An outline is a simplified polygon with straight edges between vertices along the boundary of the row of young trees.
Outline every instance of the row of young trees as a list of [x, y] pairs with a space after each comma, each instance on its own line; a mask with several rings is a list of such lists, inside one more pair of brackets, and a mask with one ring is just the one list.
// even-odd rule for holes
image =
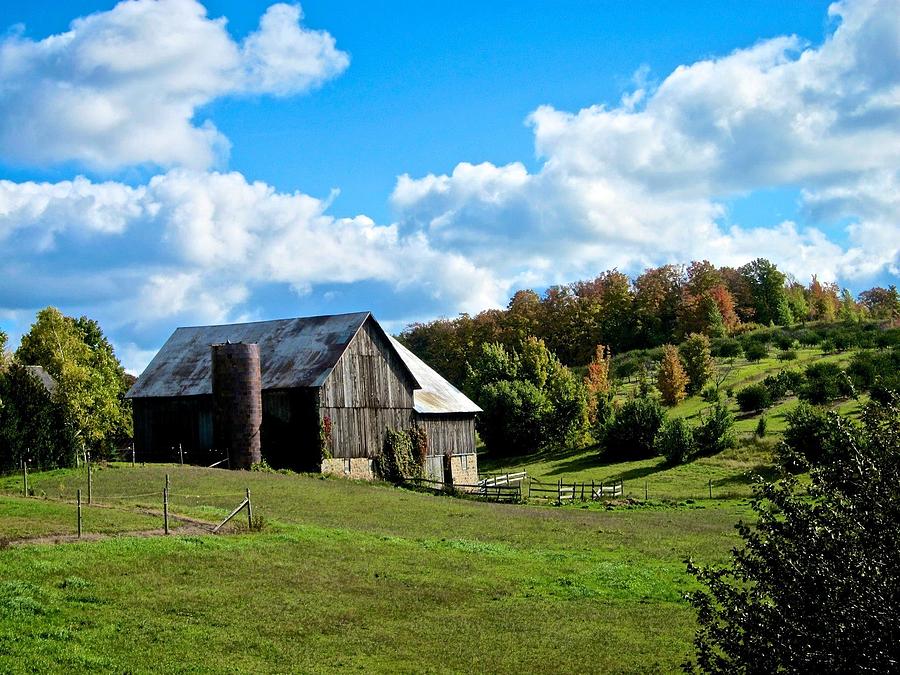
[[[84, 316], [77, 318], [66, 316], [56, 309], [49, 307], [38, 312], [34, 323], [13, 355], [6, 351], [6, 334], [0, 336], [0, 471], [18, 467], [24, 458], [40, 469], [72, 464], [76, 453], [87, 449], [96, 457], [108, 457], [116, 447], [128, 442], [132, 433], [131, 409], [124, 396], [134, 379], [125, 372], [98, 323]], [[26, 366], [42, 366], [57, 383], [52, 393]]]
[[679, 343], [694, 332], [714, 338], [760, 326], [785, 325], [811, 320], [855, 322], [863, 318], [891, 321], [900, 321], [900, 295], [895, 287], [866, 289], [856, 299], [833, 283], [822, 283], [814, 276], [806, 286], [788, 277], [767, 259], [757, 259], [739, 268], [717, 267], [707, 261], [696, 261], [688, 265], [666, 265], [650, 269], [633, 279], [615, 269], [603, 273], [593, 280], [551, 287], [541, 296], [531, 290], [516, 291], [505, 310], [494, 310], [408, 326], [400, 336], [403, 342], [452, 381], [463, 382], [468, 359], [485, 344], [498, 343], [510, 350], [529, 337], [540, 338], [565, 366], [583, 366], [590, 361], [598, 344], [606, 345], [615, 353]]

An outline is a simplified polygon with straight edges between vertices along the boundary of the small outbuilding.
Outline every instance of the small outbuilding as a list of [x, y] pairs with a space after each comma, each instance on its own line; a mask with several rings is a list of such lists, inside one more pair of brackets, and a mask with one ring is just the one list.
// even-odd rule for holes
[[127, 394], [133, 405], [136, 458], [145, 461], [174, 461], [183, 453], [186, 462], [210, 465], [227, 457], [230, 467], [245, 468], [262, 459], [275, 468], [343, 474], [356, 478], [373, 478], [373, 460], [381, 453], [388, 430], [424, 429], [427, 440], [426, 471], [432, 478], [456, 484], [474, 484], [478, 477], [474, 420], [479, 407], [386, 332], [369, 312], [235, 324], [177, 328]]

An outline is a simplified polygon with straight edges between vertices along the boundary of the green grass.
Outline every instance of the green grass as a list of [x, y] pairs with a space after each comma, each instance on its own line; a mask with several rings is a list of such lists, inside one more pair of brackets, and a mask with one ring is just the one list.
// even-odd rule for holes
[[[686, 507], [601, 510], [485, 504], [336, 479], [155, 466], [133, 468], [121, 465], [95, 471], [94, 486], [98, 500], [147, 491], [164, 483], [164, 473], [170, 474], [174, 511], [214, 519], [226, 514], [249, 486], [255, 511], [269, 523], [261, 534], [110, 539], [91, 543], [9, 548], [0, 552], [0, 671], [156, 671], [177, 672], [366, 670], [380, 672], [428, 672], [568, 670], [618, 672], [671, 672], [689, 655], [695, 618], [681, 595], [693, 586], [682, 561], [688, 555], [705, 562], [721, 561], [738, 541], [733, 524], [748, 515], [747, 504], [739, 501], [697, 502]], [[31, 476], [36, 491], [65, 496], [84, 482], [83, 472], [59, 471]], [[17, 478], [0, 479], [0, 492], [14, 492]], [[117, 502], [140, 503], [140, 497]]]

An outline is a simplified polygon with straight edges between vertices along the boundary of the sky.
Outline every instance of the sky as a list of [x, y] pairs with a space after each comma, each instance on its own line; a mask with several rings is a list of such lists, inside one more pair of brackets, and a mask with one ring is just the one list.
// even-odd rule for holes
[[411, 322], [505, 305], [512, 291], [590, 278], [612, 267], [636, 275], [648, 266], [701, 259], [732, 266], [765, 256], [804, 282], [813, 273], [854, 290], [898, 282], [900, 260], [900, 0], [825, 2], [538, 2], [374, 3], [310, 0], [300, 5], [249, 1], [133, 0], [122, 2], [32, 0], [0, 3], [0, 326], [15, 344], [45, 305], [99, 320], [128, 370], [138, 374], [176, 326], [370, 310], [394, 332]]

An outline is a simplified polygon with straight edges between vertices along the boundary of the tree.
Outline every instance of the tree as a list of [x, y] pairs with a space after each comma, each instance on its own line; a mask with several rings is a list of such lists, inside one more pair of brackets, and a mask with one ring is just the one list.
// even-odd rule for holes
[[483, 344], [479, 356], [469, 365], [465, 388], [483, 409], [476, 422], [479, 432], [492, 454], [523, 454], [578, 443], [587, 422], [587, 396], [583, 385], [546, 347], [542, 341], [532, 337], [525, 340], [518, 350], [508, 350], [499, 343]]
[[726, 405], [719, 401], [711, 409], [700, 415], [700, 424], [694, 428], [693, 433], [697, 454], [703, 456], [709, 456], [717, 454], [729, 447], [733, 447], [734, 441], [732, 431], [734, 420]]
[[828, 461], [808, 463], [811, 481], [807, 491], [791, 476], [755, 486], [752, 504], [757, 526], [738, 525], [745, 548], [733, 552], [730, 564], [724, 567], [698, 567], [689, 562], [689, 570], [705, 588], [689, 595], [700, 625], [695, 637], [696, 667], [706, 673], [790, 672], [894, 672], [900, 662], [900, 642], [896, 641], [897, 620], [900, 610], [900, 508], [900, 409], [896, 393], [888, 404], [868, 403], [863, 410], [861, 426], [831, 411], [825, 418], [822, 439]]
[[785, 288], [786, 277], [774, 264], [762, 257], [742, 266], [739, 270], [750, 290], [755, 311], [755, 320], [762, 324], [777, 323], [782, 326], [791, 321]]
[[635, 280], [634, 310], [644, 345], [651, 346], [660, 345], [671, 339], [674, 333], [680, 306], [684, 279], [683, 267], [674, 265], [666, 265], [661, 267], [648, 269]]
[[693, 394], [699, 392], [714, 374], [714, 363], [711, 352], [710, 341], [706, 335], [699, 333], [693, 333], [677, 348], [689, 381], [687, 388], [688, 393]]
[[772, 404], [772, 401], [769, 389], [761, 383], [748, 385], [736, 393], [736, 399], [740, 410], [745, 413], [756, 412], [763, 410]]
[[676, 347], [666, 344], [663, 348], [663, 356], [659, 367], [657, 379], [657, 386], [661, 393], [664, 402], [672, 407], [685, 398], [686, 394], [686, 387], [689, 383], [689, 379], [684, 369]]
[[692, 429], [683, 418], [678, 417], [666, 421], [662, 426], [655, 441], [657, 452], [665, 457], [670, 466], [681, 464], [688, 460], [695, 452], [695, 446]]
[[665, 419], [665, 412], [655, 399], [647, 397], [635, 397], [625, 402], [613, 415], [605, 427], [601, 443], [604, 449], [604, 456], [608, 458], [617, 458], [638, 459], [656, 455], [655, 442], [657, 434]]
[[598, 410], [602, 407], [606, 408], [601, 402], [607, 399], [611, 390], [610, 379], [610, 368], [612, 356], [608, 348], [603, 345], [597, 345], [594, 357], [588, 366], [588, 372], [585, 378], [585, 386], [587, 391], [589, 404], [589, 419], [593, 424], [599, 419]]
[[825, 404], [840, 398], [853, 396], [855, 392], [850, 378], [837, 364], [829, 362], [819, 362], [807, 366], [804, 373], [806, 382], [797, 391], [799, 399], [815, 404]]
[[859, 293], [859, 302], [869, 313], [871, 317], [881, 320], [888, 320], [895, 321], [900, 319], [900, 295], [895, 285], [890, 285], [888, 289], [881, 287], [875, 287]]
[[757, 362], [768, 355], [768, 349], [767, 345], [760, 341], [756, 340], [748, 340], [744, 346], [744, 354], [746, 359], [750, 362]]
[[30, 330], [22, 339], [16, 358], [20, 364], [43, 366], [57, 380], [56, 396], [66, 411], [66, 418], [74, 427], [78, 436], [92, 449], [102, 454], [131, 436], [131, 422], [130, 405], [124, 398], [126, 391], [126, 375], [111, 346], [97, 323], [85, 317], [77, 319], [65, 316], [57, 309], [49, 307], [39, 312]]

